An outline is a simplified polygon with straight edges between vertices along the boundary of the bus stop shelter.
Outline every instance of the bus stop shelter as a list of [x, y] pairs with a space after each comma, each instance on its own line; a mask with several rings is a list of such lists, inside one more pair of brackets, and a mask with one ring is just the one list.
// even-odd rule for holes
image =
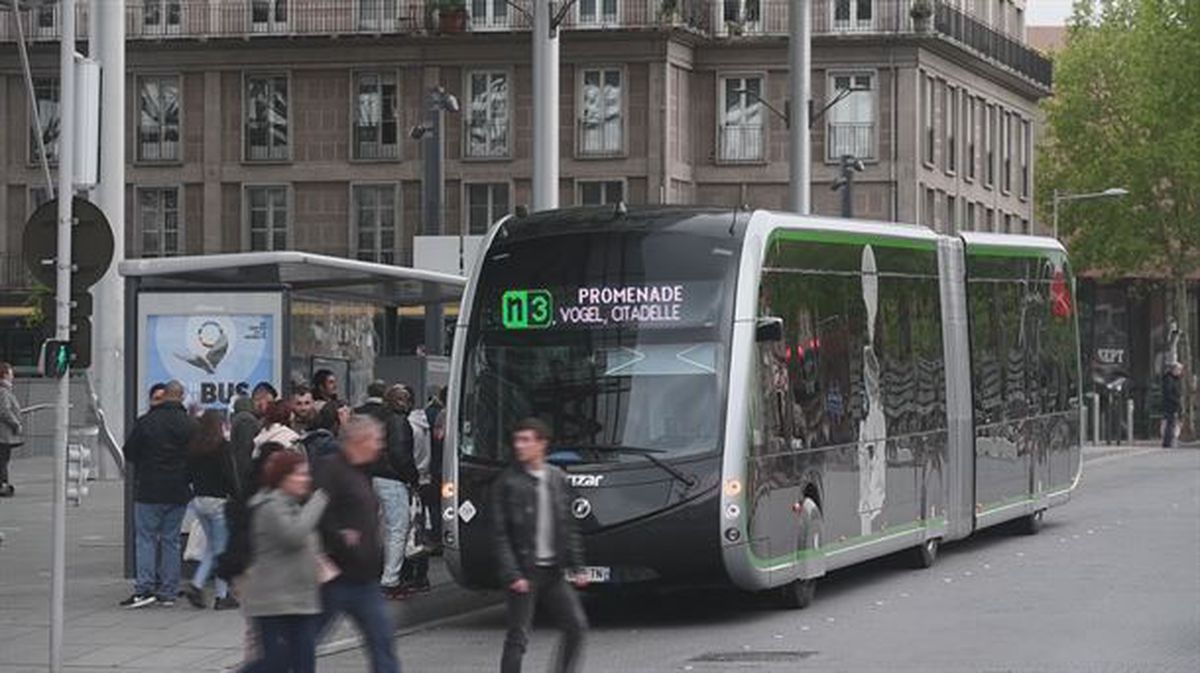
[[[363, 397], [367, 384], [375, 378], [407, 382], [421, 397], [448, 381], [449, 361], [443, 355], [446, 335], [445, 306], [456, 306], [467, 279], [459, 275], [295, 251], [277, 251], [127, 260], [118, 267], [127, 282], [125, 333], [126, 372], [126, 428], [146, 409], [150, 385], [172, 379], [182, 381], [187, 392], [185, 403], [194, 413], [211, 408], [230, 415], [234, 399], [247, 395], [258, 382], [269, 381], [284, 395], [294, 382], [308, 381], [316, 370], [329, 369], [339, 378], [340, 396], [354, 404]], [[132, 563], [132, 529], [127, 506], [126, 560]], [[424, 322], [401, 321], [401, 314], [424, 314]]]

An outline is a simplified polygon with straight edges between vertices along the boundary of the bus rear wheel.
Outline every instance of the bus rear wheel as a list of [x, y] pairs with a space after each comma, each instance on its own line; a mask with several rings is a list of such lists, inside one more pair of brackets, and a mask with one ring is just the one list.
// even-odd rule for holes
[[910, 555], [911, 565], [917, 569], [927, 569], [935, 564], [940, 546], [940, 538], [930, 538], [920, 545], [911, 550]]
[[1039, 510], [1018, 520], [1018, 529], [1022, 534], [1029, 535], [1035, 535], [1042, 529], [1044, 521], [1044, 510]]
[[798, 579], [776, 589], [777, 595], [777, 604], [783, 609], [804, 609], [812, 603], [815, 597], [816, 579]]

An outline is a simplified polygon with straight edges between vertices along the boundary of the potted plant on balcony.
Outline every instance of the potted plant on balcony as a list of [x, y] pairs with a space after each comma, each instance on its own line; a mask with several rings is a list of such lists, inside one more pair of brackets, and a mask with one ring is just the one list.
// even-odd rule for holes
[[931, 20], [934, 13], [934, 8], [931, 0], [914, 0], [910, 8], [910, 16], [913, 22], [914, 30], [918, 32], [926, 32], [930, 30], [932, 21]]
[[439, 33], [456, 33], [465, 32], [468, 26], [469, 16], [466, 6], [466, 0], [435, 0], [434, 6], [437, 19], [437, 25]]

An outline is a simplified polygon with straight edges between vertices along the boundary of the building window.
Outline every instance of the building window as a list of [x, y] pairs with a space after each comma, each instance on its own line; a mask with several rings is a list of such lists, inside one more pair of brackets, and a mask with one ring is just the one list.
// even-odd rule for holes
[[621, 153], [623, 149], [622, 71], [616, 68], [586, 69], [582, 71], [580, 97], [579, 149], [580, 155], [596, 155], [609, 156]]
[[578, 196], [580, 205], [586, 206], [593, 205], [604, 205], [615, 204], [625, 200], [624, 191], [624, 182], [620, 180], [613, 180], [609, 181], [578, 181]]
[[618, 0], [579, 0], [577, 7], [578, 24], [582, 26], [615, 26], [618, 22]]
[[984, 182], [986, 187], [992, 187], [995, 183], [996, 148], [997, 140], [997, 111], [994, 105], [986, 105], [985, 132], [985, 159]]
[[289, 221], [288, 190], [287, 186], [257, 186], [246, 188], [246, 208], [247, 228], [249, 235], [249, 250], [254, 251], [263, 251], [284, 250], [288, 248]]
[[480, 30], [504, 28], [509, 27], [509, 11], [508, 0], [471, 0], [470, 25], [472, 30]]
[[1031, 176], [1032, 138], [1032, 130], [1031, 123], [1025, 119], [1021, 123], [1021, 196], [1028, 198], [1031, 192]]
[[867, 30], [871, 29], [873, 16], [873, 0], [834, 0], [832, 6], [834, 30], [847, 32]]
[[287, 30], [288, 16], [288, 4], [290, 0], [250, 0], [250, 10], [251, 28], [253, 32], [281, 32]]
[[140, 253], [142, 257], [163, 257], [183, 254], [182, 223], [180, 213], [180, 190], [176, 187], [137, 188], [137, 224], [139, 229]]
[[381, 30], [391, 27], [395, 17], [392, 11], [395, 5], [394, 0], [357, 0], [358, 10], [357, 14], [359, 28], [365, 30]]
[[146, 162], [163, 161], [178, 161], [180, 157], [180, 84], [178, 76], [150, 76], [140, 78], [139, 83], [140, 112], [138, 129], [137, 160]]
[[963, 134], [966, 153], [964, 159], [966, 178], [970, 180], [974, 180], [976, 173], [976, 146], [977, 132], [976, 123], [977, 99], [970, 96], [964, 96], [964, 111], [965, 121]]
[[355, 159], [366, 160], [399, 158], [398, 127], [397, 81], [394, 73], [363, 72], [355, 75], [355, 87], [353, 137], [353, 153]]
[[724, 76], [719, 79], [721, 83], [720, 101], [721, 107], [719, 134], [719, 160], [725, 162], [752, 162], [764, 160], [764, 134], [762, 97], [764, 80], [758, 76]]
[[181, 18], [181, 0], [142, 0], [143, 16], [142, 25], [145, 32], [149, 34], [176, 34], [180, 32]]
[[936, 224], [936, 193], [934, 189], [926, 187], [925, 192], [924, 206], [921, 219], [921, 223], [933, 229]]
[[924, 76], [921, 81], [921, 104], [923, 108], [922, 115], [923, 119], [922, 154], [923, 161], [928, 165], [932, 166], [934, 162], [935, 150], [934, 108], [935, 102], [935, 92], [934, 81], [932, 77]]
[[873, 142], [874, 138], [876, 101], [872, 75], [868, 73], [834, 74], [829, 78], [833, 95], [832, 100], [844, 95], [842, 99], [829, 110], [827, 153], [829, 160], [837, 160], [846, 154], [859, 159], [871, 159], [875, 157]]
[[726, 32], [732, 34], [740, 32], [753, 32], [759, 30], [761, 23], [761, 13], [760, 0], [723, 0], [723, 24]]
[[467, 233], [474, 235], [481, 235], [486, 233], [491, 224], [510, 212], [509, 184], [505, 183], [481, 183], [467, 185]]
[[946, 212], [947, 218], [944, 229], [947, 233], [954, 233], [957, 229], [957, 201], [956, 196], [946, 195]]
[[476, 71], [468, 74], [468, 85], [469, 97], [466, 115], [467, 135], [466, 156], [476, 158], [501, 158], [509, 156], [509, 121], [510, 117], [509, 78], [507, 72], [487, 71]]
[[247, 161], [282, 161], [289, 159], [288, 80], [285, 75], [252, 75], [246, 77], [246, 98], [245, 153]]
[[944, 131], [945, 137], [945, 156], [946, 172], [951, 173], [957, 172], [957, 124], [958, 120], [956, 115], [958, 95], [958, 88], [947, 86], [944, 101], [943, 123], [945, 127]]
[[976, 229], [977, 224], [975, 220], [976, 216], [976, 208], [975, 203], [969, 201], [964, 204], [966, 210], [963, 225], [964, 230], [973, 231]]
[[986, 221], [986, 227], [985, 231], [991, 232], [995, 232], [996, 230], [995, 212], [993, 208], [987, 208], [985, 217]]
[[1013, 217], [1009, 214], [1003, 214], [1003, 233], [1018, 233], [1013, 231], [1012, 226]]
[[[57, 163], [60, 125], [59, 82], [58, 77], [34, 77], [33, 81], [35, 100], [42, 138], [49, 162]], [[37, 137], [33, 132], [31, 123], [30, 144], [30, 150], [29, 154], [31, 163], [40, 163], [40, 156], [38, 148]]]
[[353, 213], [353, 240], [355, 244], [354, 254], [356, 259], [386, 264], [396, 264], [397, 230], [397, 188], [392, 184], [358, 185], [352, 187]]
[[1003, 156], [1002, 178], [1004, 192], [1010, 192], [1012, 188], [1013, 166], [1015, 139], [1018, 117], [1013, 113], [1006, 113], [1003, 120], [1003, 142], [1002, 146]]

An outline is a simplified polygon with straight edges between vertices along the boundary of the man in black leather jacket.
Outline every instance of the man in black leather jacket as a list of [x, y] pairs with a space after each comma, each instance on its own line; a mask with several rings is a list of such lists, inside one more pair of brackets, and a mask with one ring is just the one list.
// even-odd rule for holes
[[555, 657], [553, 670], [559, 673], [570, 673], [579, 669], [587, 622], [578, 596], [566, 579], [569, 572], [576, 587], [586, 586], [587, 578], [578, 572], [583, 564], [583, 546], [579, 531], [571, 512], [572, 493], [564, 472], [544, 461], [551, 438], [550, 428], [538, 419], [530, 418], [519, 422], [511, 434], [517, 462], [499, 475], [492, 486], [493, 541], [502, 583], [507, 589], [507, 631], [501, 663], [501, 673], [519, 673], [530, 633], [535, 607], [540, 599], [563, 633]]

